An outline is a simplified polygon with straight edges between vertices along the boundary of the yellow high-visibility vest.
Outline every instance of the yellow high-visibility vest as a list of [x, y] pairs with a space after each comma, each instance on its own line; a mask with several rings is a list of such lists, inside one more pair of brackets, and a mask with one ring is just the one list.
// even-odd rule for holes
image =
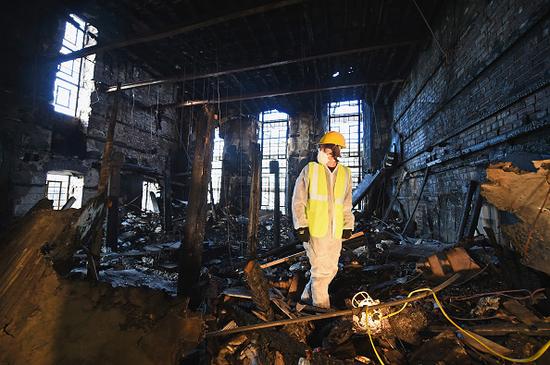
[[[325, 168], [322, 164], [315, 162], [308, 163], [308, 178], [309, 182], [308, 191], [308, 200], [306, 206], [306, 212], [308, 223], [309, 232], [312, 237], [321, 238], [326, 236], [330, 225], [329, 208], [329, 198]], [[339, 164], [336, 174], [334, 189], [334, 213], [335, 223], [334, 238], [341, 238], [343, 229], [344, 219], [344, 201], [346, 190], [351, 173], [350, 169], [343, 165]]]

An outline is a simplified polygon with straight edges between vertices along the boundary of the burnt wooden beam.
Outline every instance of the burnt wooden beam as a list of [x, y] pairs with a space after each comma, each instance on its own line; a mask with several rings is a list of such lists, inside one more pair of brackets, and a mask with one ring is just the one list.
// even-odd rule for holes
[[[122, 84], [121, 89], [124, 90], [149, 86], [166, 83], [175, 83], [200, 79], [217, 77], [226, 75], [275, 67], [316, 60], [326, 58], [330, 58], [360, 53], [365, 53], [390, 48], [397, 48], [405, 46], [409, 46], [418, 42], [417, 40], [406, 40], [389, 43], [384, 43], [357, 48], [349, 49], [326, 53], [302, 57], [294, 58], [259, 64], [223, 70], [217, 70], [212, 72], [202, 73], [186, 76], [178, 76], [167, 78], [146, 80]], [[107, 89], [107, 93], [116, 91], [116, 86], [112, 86]]]
[[127, 39], [104, 45], [99, 44], [95, 46], [85, 48], [81, 50], [57, 57], [53, 62], [60, 63], [90, 55], [112, 50], [173, 37], [219, 24], [233, 20], [270, 11], [303, 2], [305, 0], [283, 0], [264, 5], [224, 15], [193, 24], [179, 27], [174, 29], [162, 32], [145, 35], [137, 36], [135, 38]]
[[118, 115], [120, 96], [120, 82], [117, 87], [118, 92], [114, 95], [114, 99], [111, 113], [111, 117], [109, 121], [106, 137], [106, 141], [104, 145], [98, 184], [98, 192], [100, 193], [106, 190], [109, 176], [110, 168], [110, 160], [113, 148], [113, 144], [114, 138]]
[[251, 181], [249, 199], [249, 201], [247, 235], [248, 247], [248, 256], [254, 260], [257, 254], [258, 234], [259, 215], [260, 203], [260, 185], [261, 165], [261, 161], [259, 144], [256, 141], [250, 144], [250, 149], [249, 153], [251, 161]]
[[[278, 320], [274, 321], [242, 326], [229, 329], [214, 330], [205, 334], [206, 337], [223, 336], [238, 333], [251, 331], [293, 324], [346, 316], [359, 315], [365, 310], [365, 306], [356, 308], [334, 311], [313, 315], [309, 315], [290, 319]], [[404, 304], [420, 300], [432, 295], [431, 292], [424, 292], [410, 297], [368, 306], [369, 310], [400, 306]], [[443, 290], [461, 278], [461, 273], [456, 273], [445, 281], [432, 289], [433, 293], [437, 293]]]
[[457, 235], [457, 242], [462, 240], [464, 238], [464, 234], [466, 229], [468, 218], [470, 216], [471, 206], [472, 199], [476, 190], [478, 186], [478, 182], [474, 180], [470, 180], [468, 186], [467, 193], [465, 199], [461, 218], [459, 228]]
[[120, 171], [121, 173], [121, 168], [124, 162], [124, 155], [120, 152], [116, 151], [112, 156], [110, 160], [110, 174], [107, 192], [107, 220], [105, 240], [108, 247], [110, 247], [114, 252], [118, 246], [118, 238], [120, 222], [119, 211], [120, 182], [121, 178]]
[[[103, 203], [106, 207], [107, 205], [106, 193], [111, 172], [111, 156], [113, 153], [113, 148], [114, 138], [118, 115], [120, 96], [120, 82], [117, 86], [118, 90], [115, 94], [111, 113], [111, 117], [109, 121], [103, 152], [100, 169], [98, 185], [98, 196], [102, 196], [105, 197]], [[103, 240], [103, 225], [101, 224], [94, 227], [94, 236], [91, 242], [89, 251], [87, 253], [87, 277], [89, 280], [96, 281], [99, 279], [99, 271], [101, 248]]]
[[214, 114], [206, 105], [204, 110], [206, 122], [198, 122], [196, 128], [196, 140], [193, 161], [189, 200], [188, 213], [184, 229], [184, 239], [179, 252], [178, 277], [178, 285], [177, 289], [178, 295], [190, 298], [190, 304], [193, 306], [195, 297], [202, 261], [202, 249], [205, 231], [207, 204], [208, 182], [210, 178], [213, 149]]
[[348, 84], [335, 86], [331, 86], [301, 89], [259, 93], [237, 96], [232, 96], [218, 99], [190, 100], [179, 103], [161, 105], [163, 108], [176, 107], [188, 107], [198, 105], [221, 103], [225, 103], [248, 100], [267, 98], [282, 96], [293, 95], [325, 91], [337, 90], [362, 87], [367, 86], [376, 86], [380, 84], [387, 84], [400, 83], [405, 80], [400, 79], [392, 80], [373, 82], [366, 83]]
[[256, 141], [250, 144], [250, 149], [249, 153], [251, 161], [251, 180], [249, 205], [248, 214], [247, 239], [248, 243], [247, 252], [249, 260], [244, 270], [245, 275], [252, 294], [252, 299], [268, 320], [272, 320], [274, 316], [269, 295], [269, 283], [266, 279], [262, 270], [256, 259], [257, 253], [260, 200], [260, 186], [261, 160], [259, 144]]

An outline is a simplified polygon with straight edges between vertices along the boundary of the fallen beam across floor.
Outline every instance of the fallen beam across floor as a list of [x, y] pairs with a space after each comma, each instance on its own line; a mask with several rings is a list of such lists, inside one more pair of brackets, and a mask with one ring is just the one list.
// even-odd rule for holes
[[[207, 337], [222, 336], [236, 333], [240, 333], [292, 324], [314, 321], [324, 319], [339, 317], [348, 316], [361, 312], [364, 308], [360, 307], [361, 308], [356, 308], [336, 311], [325, 313], [289, 319], [267, 322], [244, 326], [237, 327], [230, 329], [213, 331], [205, 333]], [[367, 307], [371, 310], [395, 306], [419, 300], [427, 297], [431, 295], [431, 292], [424, 292], [423, 294], [419, 294], [411, 297], [374, 305]], [[446, 288], [458, 280], [461, 276], [458, 272], [444, 282], [431, 290], [436, 293]]]
[[[274, 260], [260, 265], [260, 268], [264, 269], [270, 267], [278, 265], [291, 260], [302, 256], [306, 254], [305, 250], [298, 252], [285, 257]], [[344, 242], [352, 240], [356, 238], [364, 236], [365, 232], [364, 234], [363, 230], [352, 235], [350, 238], [343, 240]]]

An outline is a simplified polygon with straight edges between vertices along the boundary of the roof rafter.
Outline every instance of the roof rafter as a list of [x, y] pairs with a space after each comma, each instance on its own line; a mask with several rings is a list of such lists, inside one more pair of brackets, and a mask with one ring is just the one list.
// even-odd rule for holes
[[384, 84], [400, 83], [404, 80], [399, 79], [397, 80], [391, 80], [374, 82], [350, 84], [331, 86], [290, 90], [274, 91], [250, 94], [246, 95], [234, 96], [212, 100], [190, 100], [180, 103], [168, 104], [162, 105], [163, 108], [174, 107], [178, 108], [183, 107], [188, 107], [198, 105], [221, 103], [227, 103], [239, 101], [259, 99], [284, 96], [318, 92], [323, 91], [329, 91], [354, 88]]
[[233, 20], [253, 15], [258, 14], [296, 4], [301, 3], [306, 0], [283, 0], [268, 4], [224, 15], [193, 24], [180, 27], [171, 30], [147, 35], [137, 36], [135, 38], [127, 39], [105, 45], [99, 44], [95, 46], [85, 48], [62, 56], [56, 57], [55, 63], [60, 63], [90, 55], [125, 47], [159, 40], [184, 34], [193, 31], [201, 29]]
[[[407, 40], [397, 42], [374, 45], [363, 47], [309, 56], [278, 61], [224, 70], [186, 76], [180, 76], [161, 79], [157, 79], [126, 83], [121, 86], [121, 90], [131, 89], [166, 83], [174, 83], [199, 79], [217, 77], [237, 73], [287, 65], [295, 63], [305, 62], [325, 58], [329, 58], [353, 54], [380, 50], [383, 49], [401, 47], [417, 43], [419, 40]], [[116, 91], [116, 86], [107, 88], [107, 92], [112, 92]]]

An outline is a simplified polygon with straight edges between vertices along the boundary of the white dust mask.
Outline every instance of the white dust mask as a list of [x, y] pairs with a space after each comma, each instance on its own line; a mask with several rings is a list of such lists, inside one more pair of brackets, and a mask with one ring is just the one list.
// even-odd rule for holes
[[320, 150], [319, 149], [317, 156], [317, 161], [322, 164], [325, 165], [329, 162], [329, 158], [327, 154], [324, 152]]

